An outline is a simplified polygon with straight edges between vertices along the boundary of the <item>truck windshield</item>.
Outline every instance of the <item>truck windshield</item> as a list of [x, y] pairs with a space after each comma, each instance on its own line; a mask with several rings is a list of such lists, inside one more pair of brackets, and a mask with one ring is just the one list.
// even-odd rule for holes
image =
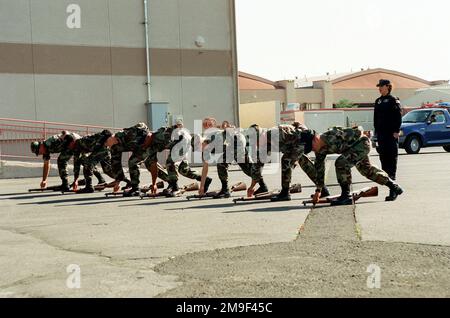
[[402, 120], [403, 123], [416, 123], [425, 122], [431, 113], [431, 111], [412, 111], [405, 115]]

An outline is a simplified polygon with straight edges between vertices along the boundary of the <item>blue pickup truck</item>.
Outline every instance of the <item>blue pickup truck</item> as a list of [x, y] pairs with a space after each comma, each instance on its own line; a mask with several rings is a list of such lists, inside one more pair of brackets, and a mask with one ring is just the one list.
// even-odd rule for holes
[[424, 147], [430, 147], [441, 146], [448, 152], [450, 152], [450, 114], [448, 110], [444, 108], [426, 108], [412, 111], [403, 116], [399, 142], [400, 148], [404, 148], [408, 154], [415, 154], [419, 153], [420, 149]]

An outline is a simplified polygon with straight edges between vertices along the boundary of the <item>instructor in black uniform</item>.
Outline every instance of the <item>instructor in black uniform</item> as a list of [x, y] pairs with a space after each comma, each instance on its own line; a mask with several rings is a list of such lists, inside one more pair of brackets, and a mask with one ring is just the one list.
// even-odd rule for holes
[[[382, 96], [375, 101], [374, 122], [375, 135], [379, 144], [377, 148], [379, 155], [383, 170], [388, 174], [391, 179], [395, 180], [396, 176], [398, 156], [398, 142], [400, 129], [402, 121], [401, 105], [399, 99], [391, 95], [392, 85], [390, 81], [382, 78], [377, 85]], [[394, 192], [390, 191], [389, 197], [386, 197], [386, 201], [393, 201], [398, 197]]]

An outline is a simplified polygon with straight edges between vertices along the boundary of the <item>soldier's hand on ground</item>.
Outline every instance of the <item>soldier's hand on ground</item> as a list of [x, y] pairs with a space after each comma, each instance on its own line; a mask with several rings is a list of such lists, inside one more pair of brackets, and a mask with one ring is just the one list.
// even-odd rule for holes
[[247, 197], [251, 198], [252, 197], [254, 196], [254, 191], [255, 193], [254, 189], [250, 188], [247, 190]]
[[40, 185], [41, 189], [43, 189], [47, 188], [47, 181], [43, 181], [45, 180], [41, 181]]
[[74, 180], [73, 187], [73, 191], [76, 191], [74, 192], [78, 191], [78, 180], [76, 180], [75, 182]]
[[204, 187], [201, 187], [198, 192], [199, 195], [202, 196], [205, 194], [204, 189]]
[[116, 181], [113, 189], [113, 192], [118, 192], [120, 189], [120, 182]]
[[317, 204], [320, 198], [321, 192], [320, 190], [316, 190], [316, 192], [314, 193], [312, 201], [313, 205]]
[[151, 194], [156, 194], [157, 192], [157, 186], [156, 184], [152, 184], [150, 187], [150, 190]]

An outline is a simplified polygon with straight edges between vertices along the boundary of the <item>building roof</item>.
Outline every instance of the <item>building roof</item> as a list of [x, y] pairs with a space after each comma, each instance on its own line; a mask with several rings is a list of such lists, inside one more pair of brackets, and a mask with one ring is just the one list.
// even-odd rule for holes
[[450, 85], [442, 87], [431, 87], [427, 89], [423, 89], [417, 90], [415, 94], [409, 98], [402, 101], [402, 106], [413, 107], [419, 107], [424, 104], [440, 102], [450, 102]]
[[[333, 85], [339, 84], [345, 82], [352, 80], [356, 80], [354, 79], [360, 80], [364, 78], [371, 77], [371, 75], [379, 75], [386, 76], [387, 79], [393, 80], [388, 77], [393, 77], [395, 82], [395, 79], [399, 78], [404, 80], [408, 80], [413, 82], [422, 83], [423, 85], [430, 86], [432, 85], [432, 82], [422, 79], [421, 78], [404, 73], [396, 71], [380, 68], [370, 69], [354, 73], [349, 74], [349, 75], [338, 78], [332, 81]], [[374, 87], [373, 82], [371, 87]], [[394, 84], [396, 83], [392, 83], [396, 86], [398, 86]]]
[[[355, 72], [329, 74], [322, 76], [308, 77], [295, 79], [295, 88], [302, 88], [313, 87], [315, 82], [327, 81], [332, 83], [334, 89], [372, 89], [377, 90], [376, 85], [380, 79], [389, 79], [392, 83], [395, 89], [426, 89], [432, 87], [450, 87], [448, 80], [430, 81], [421, 78], [397, 71], [380, 68], [370, 69]], [[283, 87], [277, 83], [267, 79], [243, 72], [239, 72], [239, 89], [277, 89]]]
[[328, 74], [323, 76], [319, 76], [309, 77], [305, 76], [304, 78], [296, 79], [295, 81], [295, 85], [297, 88], [301, 88], [312, 87], [314, 82], [323, 81], [333, 81], [339, 78], [352, 74], [354, 74], [350, 72], [346, 72], [348, 73], [342, 73]]
[[276, 89], [280, 87], [277, 83], [264, 78], [253, 75], [248, 73], [242, 72], [239, 71], [239, 89]]

